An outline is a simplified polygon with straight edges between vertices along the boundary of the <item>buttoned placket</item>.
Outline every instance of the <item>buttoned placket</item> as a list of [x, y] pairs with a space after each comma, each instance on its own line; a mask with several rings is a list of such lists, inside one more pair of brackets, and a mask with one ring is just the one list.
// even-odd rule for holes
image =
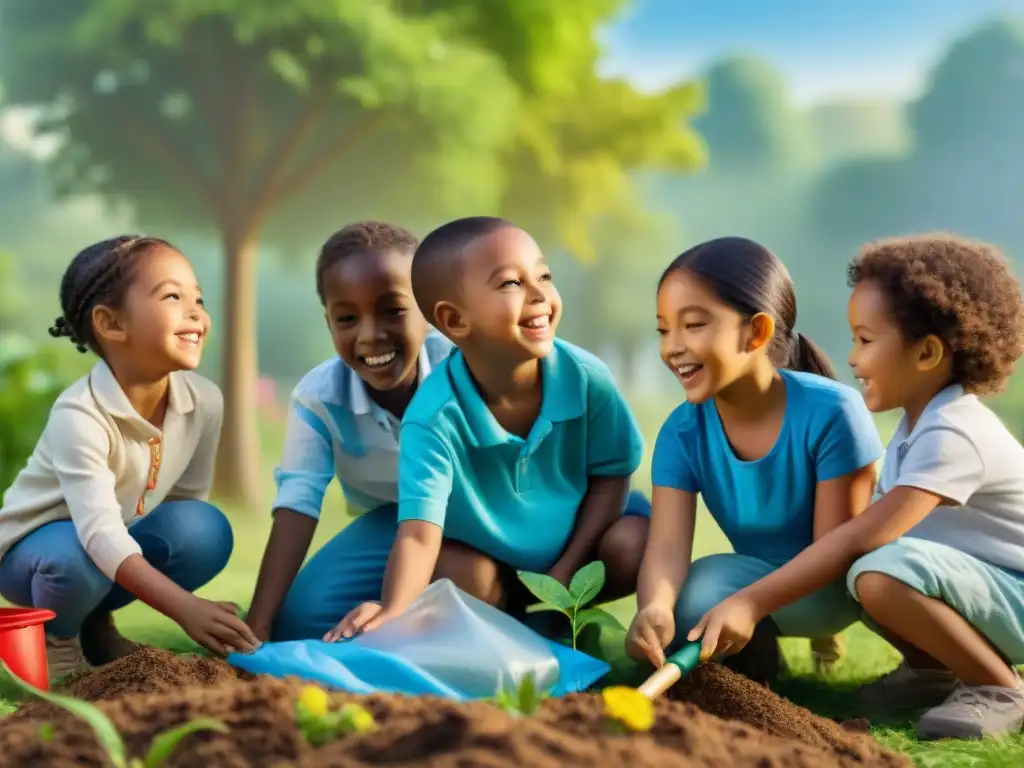
[[152, 492], [156, 489], [159, 478], [159, 473], [162, 462], [163, 444], [163, 436], [156, 436], [148, 439], [148, 443], [150, 456], [150, 466], [146, 485], [137, 502], [135, 515], [136, 519], [142, 517], [145, 513], [145, 503], [147, 494]]
[[514, 491], [519, 494], [529, 491], [528, 478], [529, 460], [552, 430], [552, 423], [539, 417], [525, 440], [521, 440], [521, 449], [516, 464], [516, 471], [514, 477]]

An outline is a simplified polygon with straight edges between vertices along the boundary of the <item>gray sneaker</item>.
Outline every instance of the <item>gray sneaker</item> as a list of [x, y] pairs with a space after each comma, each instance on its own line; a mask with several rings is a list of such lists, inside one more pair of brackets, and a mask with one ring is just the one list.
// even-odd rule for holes
[[47, 635], [45, 637], [49, 678], [52, 683], [64, 678], [86, 672], [91, 671], [91, 667], [83, 654], [78, 636], [64, 639]]
[[857, 705], [862, 714], [873, 713], [890, 714], [933, 707], [947, 699], [957, 687], [959, 681], [952, 672], [945, 670], [914, 670], [904, 662], [890, 672], [859, 690], [857, 696]]
[[946, 739], [978, 739], [988, 736], [997, 736], [1020, 731], [1024, 722], [1024, 685], [1019, 681], [1015, 688], [992, 686], [959, 686], [944, 703], [924, 713], [918, 721], [916, 730], [919, 738], [923, 740]]

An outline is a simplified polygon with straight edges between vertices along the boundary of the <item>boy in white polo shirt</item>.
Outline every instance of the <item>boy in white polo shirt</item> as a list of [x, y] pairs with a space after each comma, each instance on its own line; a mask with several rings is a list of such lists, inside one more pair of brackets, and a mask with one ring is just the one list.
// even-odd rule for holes
[[197, 642], [216, 653], [252, 649], [259, 643], [231, 605], [201, 599], [191, 594], [223, 570], [232, 552], [232, 530], [224, 514], [207, 502], [224, 406], [218, 387], [194, 373], [210, 323], [192, 267], [184, 256], [162, 239], [123, 236], [98, 243], [79, 252], [63, 276], [60, 297], [63, 314], [50, 331], [54, 337], [68, 337], [82, 352], [92, 349], [100, 358], [90, 373], [72, 385], [57, 399], [32, 457], [5, 494], [0, 512], [0, 594], [14, 604], [52, 610], [57, 616], [45, 626], [51, 678], [59, 678], [120, 657], [136, 647], [117, 633], [110, 613], [138, 598], [176, 621]]
[[871, 411], [902, 409], [904, 414], [888, 448], [875, 501], [863, 514], [820, 539], [783, 568], [713, 609], [695, 629], [708, 650], [743, 647], [751, 623], [847, 572], [847, 587], [863, 608], [866, 621], [905, 655], [901, 666], [859, 692], [865, 716], [881, 710], [930, 708], [917, 721], [920, 738], [975, 738], [1020, 730], [1024, 719], [1024, 687], [1014, 665], [1024, 663], [1024, 448], [977, 396], [1001, 391], [1024, 349], [1024, 308], [1018, 283], [995, 248], [950, 237], [932, 236], [888, 241], [869, 246], [851, 266], [849, 320], [855, 342], [849, 360]]

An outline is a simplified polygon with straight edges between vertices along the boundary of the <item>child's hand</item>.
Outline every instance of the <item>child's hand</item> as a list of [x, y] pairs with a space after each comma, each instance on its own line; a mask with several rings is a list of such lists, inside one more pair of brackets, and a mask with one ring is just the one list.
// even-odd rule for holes
[[186, 609], [182, 611], [179, 618], [175, 617], [182, 628], [192, 639], [205, 648], [219, 655], [226, 655], [232, 652], [249, 653], [259, 648], [261, 642], [247, 625], [239, 618], [237, 606], [191, 596]]
[[626, 639], [626, 651], [632, 657], [639, 660], [647, 659], [658, 669], [665, 664], [664, 648], [673, 640], [675, 633], [675, 619], [672, 611], [657, 605], [650, 605], [638, 612], [631, 623]]
[[758, 612], [755, 604], [740, 592], [723, 601], [706, 613], [688, 635], [687, 639], [692, 643], [703, 636], [701, 655], [702, 662], [717, 656], [736, 654], [748, 644], [754, 633], [758, 620]]
[[337, 642], [338, 640], [350, 638], [359, 633], [372, 631], [399, 614], [395, 612], [387, 610], [378, 602], [365, 602], [348, 613], [337, 626], [324, 635], [323, 640], [327, 642]]

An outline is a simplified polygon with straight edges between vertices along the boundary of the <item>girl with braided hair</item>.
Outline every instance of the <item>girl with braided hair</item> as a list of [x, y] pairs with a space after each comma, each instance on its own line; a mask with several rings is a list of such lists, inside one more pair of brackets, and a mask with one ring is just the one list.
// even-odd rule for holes
[[234, 547], [228, 518], [207, 501], [221, 425], [223, 402], [218, 386], [195, 373], [211, 323], [190, 262], [168, 242], [153, 237], [121, 236], [91, 245], [80, 252], [65, 271], [60, 288], [61, 315], [50, 330], [51, 336], [68, 338], [82, 352], [92, 351], [99, 359], [89, 373], [66, 389], [57, 400], [31, 458], [4, 495], [0, 515], [0, 595], [14, 604], [52, 610], [57, 616], [47, 624], [47, 649], [51, 677], [58, 678], [118, 659], [136, 647], [117, 632], [111, 613], [138, 599], [177, 622], [194, 641], [216, 653], [254, 649], [259, 643], [231, 604], [204, 600], [192, 594], [223, 570]]

